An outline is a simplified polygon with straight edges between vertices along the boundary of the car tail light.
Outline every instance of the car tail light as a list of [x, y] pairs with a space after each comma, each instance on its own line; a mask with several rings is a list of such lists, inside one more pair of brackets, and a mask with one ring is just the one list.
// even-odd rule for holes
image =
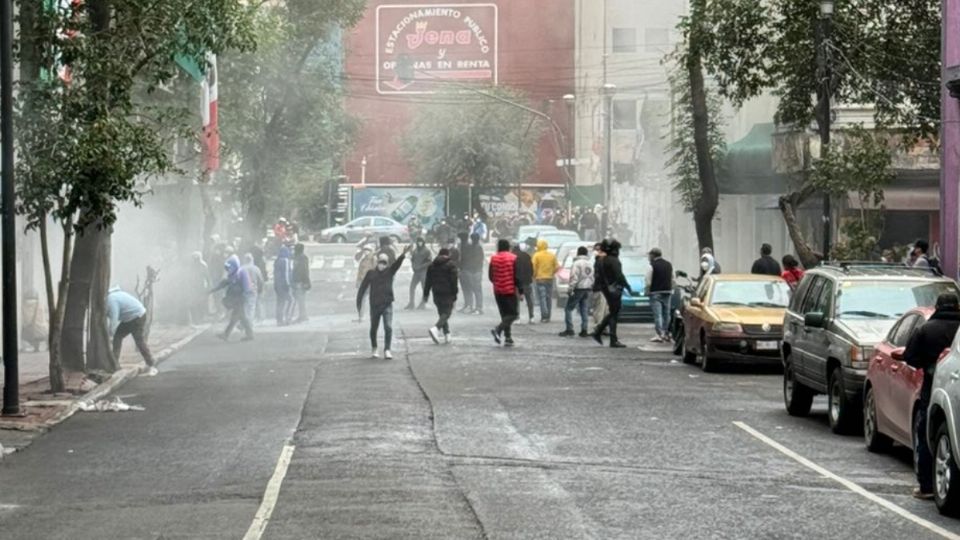
[[851, 367], [855, 369], [867, 369], [869, 366], [869, 361], [873, 353], [873, 347], [864, 347], [852, 346], [850, 349], [850, 355]]

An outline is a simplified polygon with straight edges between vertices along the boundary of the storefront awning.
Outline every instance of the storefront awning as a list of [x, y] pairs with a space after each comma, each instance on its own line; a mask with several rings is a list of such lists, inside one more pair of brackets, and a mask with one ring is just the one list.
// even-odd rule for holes
[[[925, 187], [903, 188], [895, 187], [884, 190], [884, 200], [883, 205], [887, 210], [904, 211], [940, 211], [940, 202], [939, 189], [935, 187]], [[852, 209], [862, 209], [857, 193], [849, 193], [849, 204]], [[868, 204], [866, 209], [878, 209], [874, 205]]]

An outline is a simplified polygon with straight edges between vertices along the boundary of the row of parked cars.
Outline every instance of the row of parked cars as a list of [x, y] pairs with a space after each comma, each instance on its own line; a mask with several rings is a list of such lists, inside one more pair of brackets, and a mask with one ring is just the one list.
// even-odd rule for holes
[[780, 278], [743, 275], [714, 275], [703, 279], [681, 309], [681, 332], [675, 352], [709, 371], [722, 361], [782, 362], [785, 411], [794, 416], [809, 415], [815, 395], [826, 394], [829, 426], [835, 433], [851, 433], [862, 429], [866, 446], [871, 451], [884, 451], [894, 443], [914, 448], [915, 437], [926, 437], [934, 453], [935, 501], [944, 514], [960, 513], [960, 480], [958, 432], [960, 417], [960, 344], [957, 340], [941, 355], [934, 380], [926, 433], [914, 433], [915, 417], [920, 412], [919, 397], [924, 374], [903, 362], [904, 349], [913, 333], [933, 314], [937, 297], [944, 293], [960, 294], [956, 282], [926, 270], [875, 264], [836, 264], [810, 269], [794, 292]]

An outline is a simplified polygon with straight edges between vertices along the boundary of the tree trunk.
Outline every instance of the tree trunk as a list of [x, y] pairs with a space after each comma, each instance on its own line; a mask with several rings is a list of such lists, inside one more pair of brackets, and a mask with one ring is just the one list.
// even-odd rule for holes
[[94, 270], [90, 288], [90, 320], [88, 336], [88, 367], [92, 370], [101, 370], [112, 373], [119, 369], [119, 359], [114, 357], [107, 325], [106, 297], [109, 291], [111, 275], [111, 229], [102, 229], [97, 231], [97, 244], [94, 257]]
[[[65, 386], [60, 355], [60, 323], [57, 319], [56, 299], [60, 297], [55, 297], [52, 280], [52, 269], [50, 259], [46, 220], [41, 220], [39, 226], [39, 232], [41, 247], [41, 252], [48, 313], [48, 367], [51, 392], [56, 393], [64, 392]], [[68, 240], [64, 238], [65, 245]]]
[[701, 190], [700, 198], [694, 209], [694, 221], [700, 250], [708, 247], [713, 249], [714, 245], [712, 222], [719, 204], [719, 193], [711, 151], [709, 136], [709, 117], [702, 63], [702, 46], [700, 40], [703, 33], [702, 24], [705, 8], [705, 0], [694, 0], [691, 4], [692, 11], [691, 18], [690, 40], [686, 62], [690, 86], [691, 105], [694, 128], [694, 137]]
[[87, 225], [78, 235], [75, 240], [72, 258], [70, 262], [69, 281], [67, 285], [67, 291], [65, 313], [61, 339], [61, 346], [63, 353], [63, 365], [69, 370], [82, 372], [86, 370], [85, 349], [84, 350], [86, 317], [90, 301], [90, 288], [95, 266], [95, 257], [98, 244], [98, 221]]
[[796, 212], [800, 205], [813, 194], [813, 189], [808, 182], [799, 190], [782, 196], [779, 201], [779, 206], [799, 260], [805, 268], [811, 268], [817, 266], [823, 258], [823, 254], [814, 250], [804, 237]]

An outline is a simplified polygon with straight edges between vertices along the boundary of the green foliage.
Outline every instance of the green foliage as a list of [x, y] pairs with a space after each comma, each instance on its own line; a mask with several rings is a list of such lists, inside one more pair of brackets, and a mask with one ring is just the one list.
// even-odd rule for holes
[[[917, 0], [909, 2], [877, 2], [873, 0], [837, 0], [829, 49], [834, 74], [831, 83], [832, 99], [856, 103], [876, 103], [876, 119], [881, 126], [906, 128], [916, 137], [936, 136], [939, 115], [940, 43], [940, 0]], [[768, 90], [780, 97], [776, 120], [781, 124], [805, 127], [815, 119], [813, 98], [821, 81], [817, 70], [816, 31], [820, 21], [819, 2], [788, 0], [709, 0], [704, 32], [704, 63], [710, 75], [718, 82], [721, 94], [737, 105]]]
[[[116, 204], [127, 201], [139, 204], [144, 188], [140, 182], [153, 175], [163, 174], [175, 168], [168, 150], [172, 139], [186, 129], [188, 116], [185, 108], [151, 103], [149, 92], [178, 75], [173, 56], [189, 44], [187, 54], [199, 58], [206, 49], [215, 53], [230, 48], [247, 48], [253, 45], [245, 6], [237, 0], [164, 0], [147, 3], [137, 0], [90, 0], [81, 8], [64, 7], [37, 13], [32, 27], [22, 28], [17, 49], [36, 51], [29, 61], [37, 62], [46, 76], [21, 81], [17, 112], [18, 178], [18, 211], [26, 216], [28, 226], [35, 227], [48, 216], [66, 223], [82, 211], [83, 219], [75, 224], [79, 230], [94, 222], [109, 227], [116, 219]], [[61, 64], [69, 67], [70, 81], [52, 75]]]
[[[892, 155], [886, 139], [880, 134], [875, 134], [858, 127], [844, 132], [840, 142], [832, 144], [827, 155], [816, 163], [809, 177], [812, 185], [818, 190], [836, 197], [845, 197], [847, 193], [856, 193], [859, 201], [860, 213], [845, 220], [841, 227], [842, 238], [833, 249], [831, 256], [836, 259], [857, 260], [870, 260], [878, 257], [878, 240], [883, 229], [883, 213], [884, 189], [895, 177], [892, 167]], [[878, 207], [881, 211], [867, 210]]]
[[434, 102], [421, 105], [416, 112], [414, 120], [401, 142], [403, 154], [414, 169], [418, 182], [434, 185], [471, 185], [478, 188], [492, 186], [516, 185], [526, 179], [535, 166], [535, 149], [545, 127], [544, 120], [531, 112], [506, 102], [524, 104], [525, 96], [514, 90], [499, 87], [481, 90], [489, 96], [478, 93], [452, 93], [436, 96]]
[[[678, 62], [673, 65], [668, 78], [672, 101], [674, 105], [670, 121], [670, 132], [668, 136], [667, 147], [669, 158], [666, 165], [674, 182], [673, 188], [679, 195], [686, 211], [693, 212], [701, 198], [702, 188], [694, 138], [694, 121], [691, 104], [690, 85], [688, 74], [682, 63]], [[721, 97], [707, 89], [707, 104], [710, 119], [708, 129], [711, 155], [716, 173], [720, 174], [726, 154], [726, 145], [723, 133], [722, 110], [723, 101]], [[685, 51], [682, 45], [665, 60], [670, 63], [675, 59], [684, 57]]]
[[258, 50], [229, 54], [221, 57], [220, 121], [226, 153], [239, 165], [234, 179], [253, 231], [260, 228], [265, 214], [294, 216], [306, 222], [318, 221], [317, 208], [324, 204], [324, 183], [332, 180], [338, 173], [342, 157], [351, 144], [355, 131], [354, 122], [344, 113], [340, 58], [341, 29], [352, 26], [362, 14], [365, 3], [359, 0], [298, 0], [258, 6], [254, 21], [254, 32], [258, 40]]

